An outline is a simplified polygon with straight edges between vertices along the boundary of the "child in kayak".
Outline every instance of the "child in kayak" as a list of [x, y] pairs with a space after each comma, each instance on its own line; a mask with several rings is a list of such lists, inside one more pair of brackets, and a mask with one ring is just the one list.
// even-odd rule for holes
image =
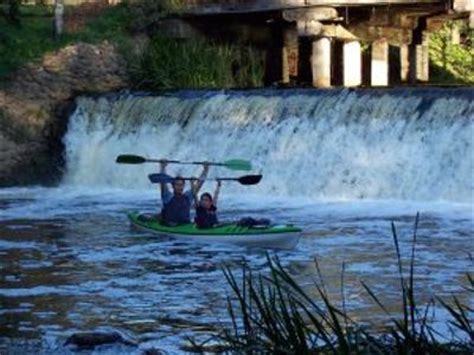
[[199, 201], [197, 197], [198, 190], [194, 187], [197, 183], [193, 184], [193, 189], [195, 204], [195, 208], [196, 212], [195, 221], [197, 228], [210, 228], [218, 224], [217, 213], [217, 203], [221, 185], [221, 181], [218, 179], [216, 187], [213, 198], [208, 192], [202, 194]]

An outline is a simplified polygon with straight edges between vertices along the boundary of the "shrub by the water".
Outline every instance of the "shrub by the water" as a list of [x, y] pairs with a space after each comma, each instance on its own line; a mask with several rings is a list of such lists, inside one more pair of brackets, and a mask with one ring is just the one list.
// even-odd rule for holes
[[263, 57], [261, 53], [247, 46], [242, 46], [213, 43], [202, 40], [179, 40], [166, 38], [159, 36], [154, 36], [150, 41], [144, 53], [134, 60], [130, 60], [132, 77], [138, 88], [147, 89], [196, 88], [220, 88], [243, 87], [257, 87], [262, 86], [263, 72]]
[[[467, 84], [474, 84], [474, 30], [469, 28], [467, 23], [461, 25], [454, 22], [449, 22], [444, 25], [442, 29], [430, 35], [429, 50], [431, 70], [431, 82], [436, 83], [451, 83], [455, 82]], [[461, 34], [461, 43], [457, 44], [452, 42], [452, 32], [457, 29]]]

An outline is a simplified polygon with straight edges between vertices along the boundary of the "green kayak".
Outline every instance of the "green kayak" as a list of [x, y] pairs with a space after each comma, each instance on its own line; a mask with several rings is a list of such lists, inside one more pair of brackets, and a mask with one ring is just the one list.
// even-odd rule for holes
[[130, 213], [128, 216], [133, 225], [142, 229], [153, 232], [158, 234], [171, 236], [175, 238], [189, 240], [211, 243], [230, 243], [244, 246], [283, 249], [293, 249], [297, 244], [302, 231], [301, 229], [290, 225], [280, 225], [264, 227], [243, 227], [236, 224], [238, 223], [227, 223], [211, 228], [201, 229], [197, 228], [195, 224], [185, 224], [177, 226], [167, 226], [160, 223], [154, 216], [136, 213]]

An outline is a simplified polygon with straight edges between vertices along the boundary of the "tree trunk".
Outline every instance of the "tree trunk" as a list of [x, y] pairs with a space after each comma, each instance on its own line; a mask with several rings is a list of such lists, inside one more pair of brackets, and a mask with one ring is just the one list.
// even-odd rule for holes
[[55, 0], [54, 19], [54, 38], [58, 40], [63, 31], [63, 25], [64, 21], [63, 19], [64, 13], [64, 9], [63, 0]]

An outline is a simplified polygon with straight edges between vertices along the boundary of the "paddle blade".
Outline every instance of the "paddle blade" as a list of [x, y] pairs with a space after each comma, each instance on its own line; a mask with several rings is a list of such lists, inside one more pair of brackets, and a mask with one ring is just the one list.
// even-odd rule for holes
[[252, 185], [257, 184], [261, 181], [262, 177], [262, 175], [245, 175], [247, 176], [243, 176], [237, 179], [238, 182], [243, 185]]
[[156, 173], [152, 174], [149, 174], [148, 176], [149, 180], [153, 183], [173, 183], [175, 179], [172, 177], [166, 174], [160, 173]]
[[228, 160], [222, 163], [222, 166], [232, 170], [248, 171], [252, 170], [252, 166], [250, 162], [245, 160], [237, 159], [231, 159], [233, 160]]
[[116, 163], [133, 164], [139, 164], [143, 163], [147, 161], [147, 159], [143, 157], [135, 155], [118, 155], [116, 159]]

